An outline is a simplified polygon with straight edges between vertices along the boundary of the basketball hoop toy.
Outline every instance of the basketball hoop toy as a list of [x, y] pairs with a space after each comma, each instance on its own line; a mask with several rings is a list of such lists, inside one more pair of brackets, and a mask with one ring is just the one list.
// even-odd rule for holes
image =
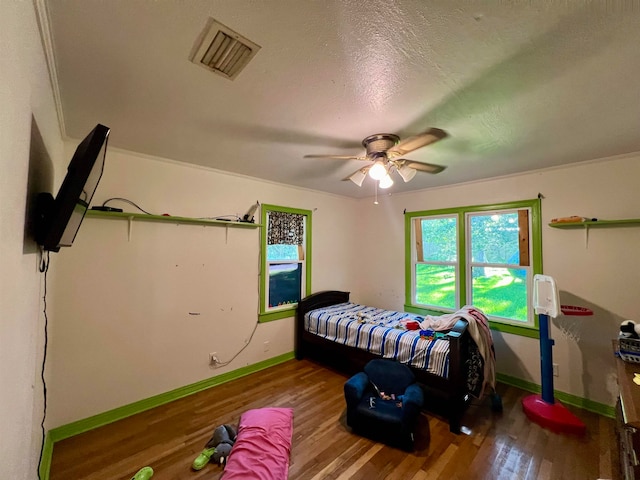
[[541, 376], [542, 390], [541, 395], [529, 395], [522, 400], [523, 410], [529, 419], [545, 428], [560, 433], [572, 433], [580, 435], [584, 434], [586, 430], [585, 424], [565, 407], [554, 400], [552, 348], [555, 342], [550, 336], [549, 317], [556, 318], [561, 311], [566, 315], [593, 315], [592, 311], [582, 307], [560, 305], [557, 287], [554, 279], [550, 276], [535, 274], [533, 281], [533, 304], [535, 311], [539, 316], [539, 326], [541, 365]]

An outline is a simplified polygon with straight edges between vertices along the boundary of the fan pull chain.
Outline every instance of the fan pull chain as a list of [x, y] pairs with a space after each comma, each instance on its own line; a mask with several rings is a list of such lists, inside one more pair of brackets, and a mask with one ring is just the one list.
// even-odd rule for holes
[[379, 204], [378, 199], [378, 181], [374, 182], [375, 192], [375, 197], [374, 204], [377, 205]]

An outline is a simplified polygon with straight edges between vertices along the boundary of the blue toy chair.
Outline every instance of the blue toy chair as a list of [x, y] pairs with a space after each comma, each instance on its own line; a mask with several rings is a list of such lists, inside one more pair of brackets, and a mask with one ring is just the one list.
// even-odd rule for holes
[[416, 382], [412, 372], [406, 365], [390, 360], [376, 359], [369, 361], [365, 366], [363, 371], [350, 378], [344, 385], [344, 390], [347, 407], [347, 424], [356, 433], [392, 446], [411, 452], [414, 447], [414, 433], [424, 399], [422, 390]]

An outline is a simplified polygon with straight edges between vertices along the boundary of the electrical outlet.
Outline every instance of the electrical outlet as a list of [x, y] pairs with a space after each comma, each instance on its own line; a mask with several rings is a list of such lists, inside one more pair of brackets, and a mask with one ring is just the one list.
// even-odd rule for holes
[[559, 365], [557, 363], [553, 363], [553, 375], [554, 377], [558, 377], [559, 375]]
[[209, 353], [209, 365], [212, 366], [216, 366], [219, 362], [217, 355], [217, 352], [211, 352], [213, 353]]
[[270, 343], [269, 341], [265, 341], [264, 344], [264, 352], [268, 352], [270, 348]]

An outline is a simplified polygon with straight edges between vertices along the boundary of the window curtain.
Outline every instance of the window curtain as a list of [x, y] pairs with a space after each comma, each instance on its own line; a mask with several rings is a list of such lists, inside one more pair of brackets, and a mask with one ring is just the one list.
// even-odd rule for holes
[[267, 245], [303, 245], [304, 239], [304, 215], [300, 214], [283, 212], [271, 211], [269, 215], [267, 238]]

